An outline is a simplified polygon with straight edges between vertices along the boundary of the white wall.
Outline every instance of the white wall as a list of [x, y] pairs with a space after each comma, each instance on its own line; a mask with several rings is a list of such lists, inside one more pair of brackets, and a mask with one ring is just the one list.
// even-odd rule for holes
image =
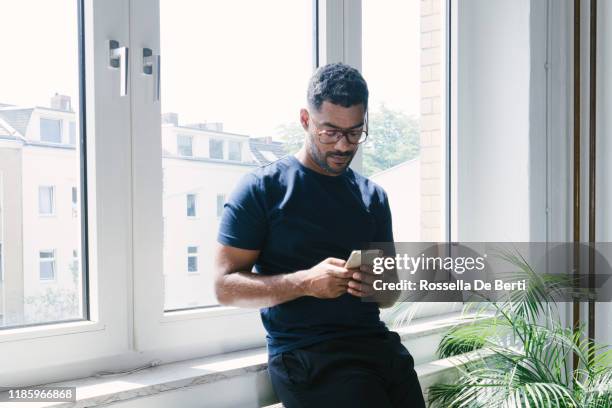
[[[73, 250], [77, 249], [80, 255], [81, 238], [80, 211], [73, 213], [72, 200], [72, 186], [79, 187], [79, 164], [76, 150], [30, 146], [23, 149], [23, 181], [22, 185], [23, 201], [23, 256], [25, 297], [44, 293], [46, 287], [72, 289], [74, 286], [69, 266], [72, 261]], [[47, 282], [39, 280], [39, 250], [56, 249], [56, 280]], [[39, 216], [38, 195], [40, 185], [54, 185], [55, 214], [51, 216]]]
[[405, 162], [393, 167], [370, 176], [370, 179], [380, 185], [387, 193], [392, 214], [394, 238], [395, 242], [407, 242], [420, 241], [421, 198], [420, 167], [420, 160], [418, 158], [413, 160]]
[[[166, 307], [168, 309], [198, 305], [216, 304], [212, 283], [213, 249], [215, 245], [219, 221], [216, 210], [217, 194], [224, 194], [228, 197], [239, 180], [244, 174], [253, 170], [254, 166], [237, 165], [229, 163], [214, 163], [189, 160], [166, 158], [162, 162], [164, 173], [164, 264]], [[187, 246], [199, 246], [198, 273], [188, 273], [187, 268]], [[197, 218], [186, 217], [186, 193], [197, 193]]]
[[457, 2], [459, 21], [457, 29], [458, 43], [457, 80], [457, 126], [454, 143], [456, 150], [457, 213], [456, 238], [462, 241], [526, 241], [532, 238], [530, 196], [532, 189], [530, 129], [531, 44], [530, 19], [531, 5], [529, 0], [463, 0]]
[[[612, 165], [611, 161], [612, 155], [612, 118], [610, 114], [612, 110], [612, 79], [610, 74], [612, 65], [612, 29], [609, 23], [612, 19], [612, 1], [599, 1], [598, 6], [598, 72], [597, 81], [598, 85], [597, 136], [597, 208], [596, 237], [598, 242], [612, 242]], [[612, 302], [596, 304], [596, 339], [603, 344], [612, 344]]]

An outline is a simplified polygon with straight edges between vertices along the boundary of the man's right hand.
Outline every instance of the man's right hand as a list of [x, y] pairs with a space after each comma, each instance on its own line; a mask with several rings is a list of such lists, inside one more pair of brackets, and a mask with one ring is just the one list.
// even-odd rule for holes
[[319, 298], [335, 298], [347, 292], [348, 283], [352, 275], [352, 271], [344, 268], [345, 260], [330, 257], [309, 269], [297, 272], [301, 279], [305, 295], [312, 296]]

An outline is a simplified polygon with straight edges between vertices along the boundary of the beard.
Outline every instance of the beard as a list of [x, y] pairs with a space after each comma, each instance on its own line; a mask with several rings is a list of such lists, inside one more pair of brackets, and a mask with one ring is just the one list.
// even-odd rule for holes
[[[325, 153], [319, 150], [316, 144], [312, 135], [310, 135], [310, 154], [313, 160], [324, 170], [329, 173], [337, 175], [342, 174], [348, 167], [352, 161], [356, 153], [356, 150], [347, 154], [333, 151]], [[344, 165], [339, 169], [335, 169], [330, 166], [327, 161], [330, 156], [335, 156], [348, 157], [348, 159]]]

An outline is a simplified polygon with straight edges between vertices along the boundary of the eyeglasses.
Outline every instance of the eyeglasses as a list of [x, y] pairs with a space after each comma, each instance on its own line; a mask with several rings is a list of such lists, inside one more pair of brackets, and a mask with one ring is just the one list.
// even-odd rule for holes
[[[328, 129], [318, 130], [316, 133], [321, 144], [335, 144], [344, 137], [345, 137], [350, 144], [360, 144], [366, 141], [368, 136], [367, 123], [367, 117], [366, 115], [365, 129], [360, 128], [356, 129]], [[310, 121], [311, 119], [315, 128], [319, 129], [320, 125], [310, 115]]]

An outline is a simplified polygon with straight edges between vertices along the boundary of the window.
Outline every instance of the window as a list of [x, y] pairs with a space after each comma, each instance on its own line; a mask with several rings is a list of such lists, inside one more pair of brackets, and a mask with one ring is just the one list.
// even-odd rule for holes
[[[87, 244], [87, 220], [71, 213], [72, 187], [77, 187], [79, 192], [86, 191], [81, 173], [100, 180], [99, 174], [109, 174], [102, 166], [118, 157], [115, 147], [119, 136], [124, 134], [108, 127], [122, 122], [119, 118], [98, 116], [104, 111], [108, 113], [112, 102], [95, 92], [87, 95], [97, 94], [96, 101], [90, 105], [91, 118], [101, 136], [98, 145], [90, 144], [89, 153], [97, 156], [99, 143], [105, 145], [107, 158], [98, 157], [94, 172], [84, 159], [85, 149], [67, 148], [69, 144], [75, 145], [77, 137], [76, 123], [86, 123], [82, 109], [85, 93], [83, 70], [86, 53], [81, 53], [78, 9], [80, 1], [62, 0], [47, 2], [24, 0], [1, 5], [0, 38], [11, 38], [10, 44], [3, 44], [3, 52], [19, 56], [19, 64], [0, 64], [0, 122], [11, 129], [11, 137], [4, 138], [0, 147], [0, 169], [4, 174], [4, 194], [6, 205], [0, 221], [4, 236], [5, 285], [0, 289], [5, 315], [0, 324], [0, 333], [7, 333], [23, 325], [41, 325], [32, 329], [36, 332], [54, 326], [47, 324], [68, 319], [88, 319], [89, 302], [83, 289], [81, 275], [74, 286], [64, 279], [70, 266], [70, 253], [73, 247], [81, 251], [81, 244]], [[43, 366], [45, 357], [37, 357], [38, 350], [52, 349], [60, 355], [66, 347], [48, 342], [43, 346], [28, 350], [28, 358]], [[96, 224], [108, 229], [112, 224], [100, 219]], [[40, 60], [52, 61], [41, 72]], [[99, 202], [109, 202], [104, 193], [100, 192]], [[12, 355], [6, 347], [2, 347], [0, 355]], [[99, 74], [88, 76], [91, 85]], [[118, 169], [116, 161], [110, 171]], [[107, 180], [117, 187], [121, 184]], [[37, 371], [30, 365], [29, 371]]]
[[[129, 274], [130, 245], [129, 228], [131, 162], [130, 97], [119, 97], [120, 68], [109, 68], [108, 59], [96, 61], [95, 55], [109, 55], [108, 39], [117, 39], [126, 47], [128, 22], [128, 1], [111, 0], [103, 6], [95, 2], [68, 0], [45, 1], [19, 0], [1, 5], [0, 38], [12, 40], [2, 42], [3, 55], [17, 56], [18, 63], [0, 63], [0, 172], [3, 176], [0, 197], [4, 204], [0, 219], [4, 281], [0, 288], [0, 334], [0, 378], [12, 378], [19, 373], [32, 373], [22, 379], [24, 384], [55, 381], [59, 372], [50, 365], [49, 350], [53, 350], [54, 362], [61, 365], [95, 360], [109, 354], [127, 356], [128, 349], [123, 343], [124, 329], [129, 327], [128, 318], [119, 312], [131, 304], [121, 288]], [[88, 191], [86, 180], [96, 184], [95, 199], [88, 204], [101, 211], [88, 211], [93, 220], [86, 219], [87, 210], [71, 217], [71, 188], [77, 186], [79, 204], [87, 204]], [[82, 262], [73, 281], [70, 273], [73, 248]], [[84, 124], [87, 132], [71, 131], [71, 122]], [[74, 351], [87, 348], [87, 357]], [[69, 330], [57, 322], [70, 321]], [[75, 373], [66, 370], [62, 372], [67, 378]], [[53, 214], [51, 220], [38, 214]], [[68, 145], [78, 142], [83, 149]], [[99, 272], [88, 276], [90, 268]], [[96, 245], [87, 246], [91, 237]], [[91, 366], [93, 372], [104, 368]]]
[[72, 278], [74, 281], [78, 281], [79, 271], [79, 260], [78, 251], [77, 249], [73, 249], [72, 254], [72, 260], [69, 268], [72, 274]]
[[216, 213], [217, 217], [221, 217], [223, 210], [225, 202], [225, 194], [217, 194], [216, 207]]
[[193, 140], [192, 136], [184, 135], [177, 135], [177, 151], [179, 156], [189, 157], [193, 156], [192, 144]]
[[39, 201], [38, 199], [39, 206], [39, 215], [54, 215], [54, 186], [39, 186]]
[[[380, 0], [372, 2], [364, 1], [362, 13], [362, 71], [369, 88], [369, 131], [372, 136], [364, 143], [362, 172], [385, 189], [388, 195], [394, 224], [394, 240], [404, 242], [430, 242], [445, 241], [447, 232], [446, 203], [448, 199], [445, 172], [446, 165], [445, 96], [445, 30], [444, 0], [431, 0], [427, 2]], [[402, 52], [389, 53], [388, 49], [402, 49]]]
[[[241, 13], [236, 13], [236, 2], [191, 2], [183, 4], [168, 0], [160, 0], [160, 50], [154, 50], [164, 56], [161, 74], [161, 106], [152, 106], [158, 116], [165, 112], [175, 112], [178, 123], [207, 125], [193, 126], [191, 132], [195, 137], [193, 154], [203, 160], [185, 160], [183, 155], [163, 154], [161, 161], [163, 175], [152, 181], [150, 174], [157, 174], [159, 158], [147, 157], [137, 161], [151, 165], [139, 182], [143, 189], [155, 185], [158, 196], [147, 196], [146, 201], [161, 199], [164, 213], [152, 222], [165, 223], [159, 230], [164, 231], [162, 271], [154, 275], [164, 277], [164, 309], [169, 316], [175, 311], [194, 306], [207, 310], [217, 305], [211, 272], [218, 217], [222, 214], [225, 198], [221, 192], [230, 192], [243, 175], [254, 170], [258, 164], [247, 159], [249, 138], [267, 137], [274, 138], [282, 133], [279, 128], [300, 128], [299, 109], [303, 105], [307, 82], [313, 70], [313, 0], [257, 2], [239, 1]], [[187, 245], [198, 246], [198, 275], [185, 280], [185, 249]], [[196, 219], [185, 223], [186, 215], [186, 194], [197, 191]], [[168, 146], [168, 139], [178, 128], [165, 125], [161, 129], [160, 144]], [[150, 143], [150, 135], [160, 131], [151, 127], [135, 144]], [[228, 98], [228, 89], [241, 89], [241, 98]], [[189, 49], [206, 49], [206, 53], [191, 53]], [[143, 92], [149, 92], [150, 84], [148, 80], [144, 85]], [[253, 61], [248, 70], [244, 69], [244, 61]], [[201, 24], [201, 15], [209, 16], [206, 24]]]
[[223, 146], [224, 142], [222, 140], [210, 139], [209, 142], [209, 157], [215, 159], [223, 159], [224, 157], [223, 150]]
[[47, 250], [39, 252], [39, 279], [44, 281], [45, 280], [54, 280], [56, 268], [55, 267], [55, 250]]
[[187, 217], [196, 217], [197, 194], [187, 194], [186, 198], [187, 204]]
[[72, 120], [69, 124], [69, 144], [74, 146], [75, 144], [76, 146], [76, 123], [73, 121]]
[[188, 250], [187, 268], [190, 273], [198, 272], [198, 247], [196, 246], [190, 246], [189, 245]]
[[40, 120], [40, 140], [44, 142], [57, 143], [61, 143], [62, 133], [62, 120], [42, 118]]
[[4, 243], [0, 242], [0, 281], [3, 281], [4, 279], [4, 263], [3, 248], [3, 244]]
[[236, 161], [241, 161], [242, 159], [242, 142], [230, 141], [228, 142], [229, 150], [229, 160]]

